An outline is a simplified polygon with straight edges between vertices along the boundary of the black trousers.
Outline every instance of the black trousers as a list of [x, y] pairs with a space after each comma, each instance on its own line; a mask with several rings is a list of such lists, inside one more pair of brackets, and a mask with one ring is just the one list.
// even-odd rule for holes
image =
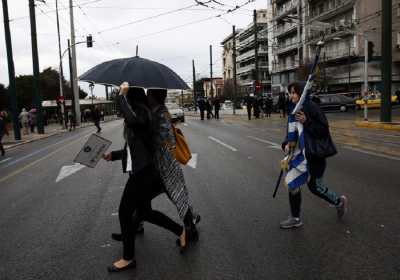
[[100, 132], [101, 131], [100, 122], [101, 121], [95, 121], [94, 123], [97, 129], [97, 132]]
[[204, 110], [200, 110], [201, 121], [202, 120], [204, 120]]
[[184, 228], [162, 213], [152, 209], [151, 200], [163, 192], [163, 185], [159, 175], [152, 166], [148, 166], [134, 174], [130, 176], [126, 184], [121, 200], [119, 210], [119, 217], [123, 242], [123, 258], [126, 260], [130, 260], [134, 258], [136, 229], [142, 221], [146, 221], [164, 228], [172, 232], [179, 237]]
[[216, 108], [215, 110], [215, 118], [218, 119], [219, 119], [219, 108], [218, 111]]
[[247, 107], [248, 119], [251, 120], [251, 107]]

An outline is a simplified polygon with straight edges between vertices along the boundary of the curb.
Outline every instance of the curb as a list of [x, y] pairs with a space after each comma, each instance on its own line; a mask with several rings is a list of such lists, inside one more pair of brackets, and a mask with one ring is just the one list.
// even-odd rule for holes
[[386, 123], [378, 122], [360, 121], [356, 121], [355, 124], [357, 127], [366, 128], [382, 129], [385, 130], [396, 131], [400, 132], [400, 123]]

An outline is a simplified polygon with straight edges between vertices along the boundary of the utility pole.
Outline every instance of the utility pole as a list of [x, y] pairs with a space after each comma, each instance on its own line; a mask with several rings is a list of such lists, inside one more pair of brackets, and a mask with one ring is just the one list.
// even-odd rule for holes
[[236, 108], [235, 110], [236, 105], [237, 93], [237, 87], [236, 68], [236, 34], [235, 25], [233, 25], [233, 49], [232, 53], [233, 67], [233, 113], [235, 116], [236, 112]]
[[67, 127], [66, 123], [67, 123], [65, 119], [65, 102], [63, 90], [63, 75], [62, 56], [61, 46], [60, 35], [59, 14], [58, 11], [58, 0], [56, 0], [56, 15], [57, 29], [58, 37], [59, 55], [59, 59], [60, 63], [59, 68], [59, 76], [60, 90], [60, 94], [61, 100], [60, 98], [61, 117], [62, 125], [65, 129]]
[[253, 10], [253, 19], [254, 29], [255, 47], [255, 77], [254, 90], [254, 94], [256, 94], [256, 85], [258, 84], [259, 76], [258, 56], [258, 35], [257, 16], [257, 11], [255, 10]]
[[76, 50], [75, 45], [75, 33], [74, 24], [73, 5], [73, 1], [69, 0], [70, 16], [71, 33], [72, 61], [72, 66], [71, 87], [73, 88], [75, 112], [75, 117], [76, 123], [79, 127], [80, 123], [81, 117], [79, 94], [79, 90], [77, 76]]
[[210, 95], [212, 99], [213, 97], [213, 74], [212, 65], [213, 67], [212, 60], [212, 45], [209, 46], [210, 50], [210, 87], [211, 85], [210, 91]]
[[391, 122], [391, 94], [392, 72], [392, 0], [382, 0], [382, 49], [382, 61], [381, 65], [382, 73], [383, 91], [381, 97], [381, 111], [380, 118], [381, 122]]
[[364, 108], [364, 121], [367, 121], [368, 119], [368, 109], [367, 102], [368, 86], [368, 59], [369, 61], [368, 52], [368, 40], [365, 36], [364, 38], [364, 91], [363, 96], [365, 101]]
[[351, 75], [351, 39], [349, 40], [348, 51], [348, 83], [347, 87], [349, 93], [350, 91]]
[[39, 77], [40, 74], [39, 69], [39, 63], [37, 43], [36, 26], [35, 9], [35, 5], [34, 0], [29, 0], [30, 21], [31, 29], [32, 56], [33, 64], [33, 75], [34, 97], [34, 104], [36, 108], [37, 112], [37, 128], [39, 134], [44, 134], [43, 114], [42, 111], [42, 100], [40, 92]]
[[138, 45], [136, 45], [136, 57], [138, 57]]
[[71, 108], [76, 122], [76, 116], [75, 103], [75, 99], [74, 88], [72, 83], [73, 71], [73, 67], [71, 51], [71, 46], [69, 38], [68, 41], [68, 55], [69, 61], [70, 79], [71, 97]]
[[195, 69], [195, 65], [194, 60], [192, 60], [192, 64], [193, 76], [193, 96], [195, 112], [197, 112], [197, 99], [195, 86], [196, 84]]
[[13, 122], [14, 136], [15, 140], [21, 140], [19, 121], [17, 109], [16, 89], [15, 72], [13, 58], [11, 38], [9, 23], [8, 6], [7, 0], [2, 0], [4, 22], [5, 36], [7, 55], [8, 64], [9, 80], [9, 86], [7, 91], [9, 99], [11, 110]]

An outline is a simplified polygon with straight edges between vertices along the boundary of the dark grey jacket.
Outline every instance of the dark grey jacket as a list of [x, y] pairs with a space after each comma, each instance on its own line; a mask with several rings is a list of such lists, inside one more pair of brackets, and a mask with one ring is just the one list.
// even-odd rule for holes
[[144, 106], [139, 105], [132, 107], [124, 96], [119, 96], [118, 99], [121, 111], [125, 119], [125, 131], [124, 131], [126, 142], [122, 150], [114, 151], [112, 153], [112, 160], [122, 160], [123, 172], [126, 172], [127, 162], [127, 146], [128, 144], [131, 154], [133, 174], [148, 166], [153, 164], [153, 156], [151, 139], [151, 112]]

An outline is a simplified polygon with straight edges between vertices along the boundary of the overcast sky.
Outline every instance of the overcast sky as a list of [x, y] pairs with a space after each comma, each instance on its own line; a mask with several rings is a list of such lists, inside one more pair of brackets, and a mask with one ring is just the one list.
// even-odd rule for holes
[[[135, 46], [139, 44], [139, 56], [160, 62], [170, 67], [189, 83], [192, 79], [192, 58], [195, 62], [197, 77], [209, 76], [209, 44], [213, 45], [214, 76], [222, 76], [222, 63], [220, 42], [231, 33], [233, 23], [238, 28], [247, 26], [252, 20], [252, 9], [267, 8], [268, 0], [259, 0], [249, 4], [234, 12], [225, 15], [219, 18], [205, 19], [223, 13], [223, 11], [194, 5], [197, 3], [193, 0], [170, 0], [166, 1], [154, 0], [73, 0], [74, 5], [75, 25], [77, 41], [84, 40], [87, 34], [92, 34], [95, 41], [93, 49], [87, 49], [85, 44], [77, 45], [77, 55], [78, 75], [101, 62], [115, 58], [135, 56]], [[8, 0], [15, 69], [16, 75], [32, 74], [32, 64], [28, 0]], [[46, 5], [37, 1], [36, 12], [40, 70], [49, 67], [58, 68], [58, 49], [55, 8], [55, 0], [46, 0]], [[70, 36], [68, 0], [59, 0], [62, 49], [66, 49], [67, 40]], [[4, 26], [0, 27], [0, 83], [8, 85], [8, 72], [4, 33]], [[226, 6], [214, 4], [215, 8], [227, 10], [236, 5], [241, 5], [248, 0], [218, 0]], [[103, 95], [104, 87], [98, 85], [95, 89], [95, 95]], [[150, 19], [146, 18], [182, 8], [182, 10]], [[64, 58], [64, 66], [68, 73], [68, 61]], [[147, 19], [137, 23], [127, 24], [142, 19]], [[1, 23], [3, 23], [3, 13], [1, 12]], [[82, 88], [88, 88], [81, 82]]]

